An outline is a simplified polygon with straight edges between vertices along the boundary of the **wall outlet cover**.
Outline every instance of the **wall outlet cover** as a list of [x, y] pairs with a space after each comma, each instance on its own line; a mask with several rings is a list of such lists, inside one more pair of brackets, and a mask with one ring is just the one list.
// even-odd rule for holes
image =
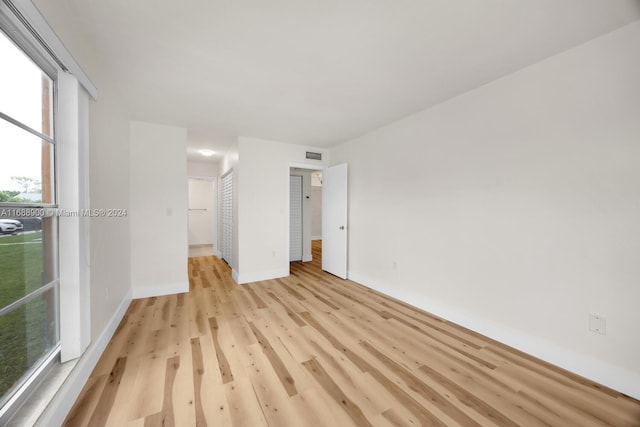
[[606, 335], [606, 318], [595, 314], [589, 313], [589, 329], [590, 331], [604, 335]]

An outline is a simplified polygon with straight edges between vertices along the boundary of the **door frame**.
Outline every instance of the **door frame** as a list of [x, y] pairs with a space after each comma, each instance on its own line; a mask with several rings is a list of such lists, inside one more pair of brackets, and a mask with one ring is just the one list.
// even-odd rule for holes
[[[317, 165], [305, 163], [301, 163], [289, 162], [286, 171], [286, 189], [287, 193], [288, 201], [286, 212], [286, 249], [287, 259], [289, 258], [290, 250], [290, 184], [289, 177], [291, 173], [291, 168], [296, 168], [311, 171], [320, 171], [324, 170], [328, 166], [324, 165]], [[289, 273], [290, 271], [290, 261], [288, 264]], [[304, 195], [303, 197], [303, 203], [304, 201]]]
[[[211, 181], [213, 188], [213, 220], [214, 224], [213, 229], [213, 252], [215, 256], [220, 256], [220, 251], [218, 243], [218, 231], [219, 225], [218, 220], [219, 218], [218, 213], [219, 205], [218, 196], [219, 192], [218, 185], [218, 180], [216, 176], [207, 176], [190, 175], [186, 178], [188, 182], [190, 179], [198, 180]], [[189, 209], [189, 199], [188, 204], [187, 209]]]

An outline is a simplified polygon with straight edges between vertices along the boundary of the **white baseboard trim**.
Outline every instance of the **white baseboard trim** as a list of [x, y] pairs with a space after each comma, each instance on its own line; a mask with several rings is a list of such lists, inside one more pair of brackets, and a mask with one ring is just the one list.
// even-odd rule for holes
[[322, 236], [321, 235], [319, 236], [313, 236], [312, 235], [311, 240], [322, 240]]
[[312, 255], [311, 254], [303, 256], [302, 262], [308, 262], [312, 261]]
[[285, 268], [254, 273], [245, 274], [239, 273], [236, 282], [239, 284], [243, 284], [248, 283], [285, 277], [289, 276], [289, 270], [288, 266]]
[[214, 256], [219, 257], [217, 258], [221, 258], [222, 256], [222, 255], [221, 251], [217, 250], [214, 251]]
[[182, 293], [189, 292], [189, 285], [188, 281], [184, 283], [168, 284], [152, 286], [138, 287], [134, 286], [133, 291], [133, 299], [138, 299], [142, 298], [153, 297]]
[[349, 271], [348, 276], [350, 280], [364, 285], [377, 291], [405, 302], [423, 310], [510, 346], [540, 359], [635, 398], [640, 400], [640, 373], [631, 371], [593, 358], [588, 355], [563, 347], [521, 332], [499, 323], [476, 317], [469, 313], [407, 291], [391, 287], [356, 271]]
[[232, 268], [232, 276], [233, 280], [237, 283], [239, 283], [239, 274], [236, 270]]
[[71, 371], [64, 382], [39, 418], [36, 426], [48, 427], [49, 426], [60, 426], [63, 422], [79, 395], [98, 361], [105, 349], [126, 312], [132, 299], [131, 290], [121, 302], [111, 319], [97, 339], [92, 343], [89, 346], [80, 358], [66, 363], [75, 363], [75, 367]]

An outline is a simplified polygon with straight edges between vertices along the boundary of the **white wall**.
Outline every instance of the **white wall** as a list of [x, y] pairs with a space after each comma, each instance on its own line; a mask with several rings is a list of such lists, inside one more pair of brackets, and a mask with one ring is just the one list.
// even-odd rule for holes
[[187, 161], [187, 175], [190, 177], [216, 177], [219, 175], [219, 171], [220, 167], [219, 162], [207, 162]]
[[[289, 275], [289, 177], [290, 167], [299, 164], [322, 166], [326, 160], [326, 150], [252, 138], [240, 137], [238, 143], [238, 155], [240, 166], [238, 177], [239, 190], [238, 195], [238, 237], [239, 261], [237, 282], [244, 283]], [[324, 162], [304, 159], [306, 151], [325, 152]]]
[[314, 240], [322, 240], [322, 187], [311, 186], [311, 238]]
[[217, 197], [216, 184], [213, 179], [201, 178], [196, 179], [190, 178], [188, 181], [188, 242], [189, 246], [198, 245], [210, 245], [214, 246], [214, 233], [216, 225], [216, 203], [215, 201]]
[[[90, 102], [89, 123], [89, 142], [90, 205], [92, 209], [129, 208], [129, 137], [128, 112], [118, 91], [117, 84], [109, 72], [109, 64], [105, 64], [95, 51], [86, 41], [81, 28], [69, 24], [69, 11], [56, 2], [40, 0], [34, 2], [53, 29], [99, 89], [99, 100]], [[92, 339], [96, 339], [103, 331], [121, 305], [130, 299], [130, 276], [129, 217], [119, 218], [94, 218], [90, 219], [91, 244], [91, 283], [91, 321]]]
[[[331, 155], [335, 163], [348, 162], [350, 177], [349, 275], [355, 280], [419, 306], [633, 396], [640, 397], [640, 285], [640, 203], [640, 21], [612, 33], [338, 147]], [[607, 336], [588, 332], [588, 313], [596, 313], [607, 318]], [[264, 247], [258, 255], [268, 258]]]
[[130, 129], [131, 135], [131, 168], [130, 191], [131, 221], [131, 278], [133, 297], [137, 298], [184, 292], [188, 292], [187, 260], [188, 256], [188, 218], [187, 209], [188, 203], [186, 145], [186, 129], [147, 123], [132, 121]]
[[127, 113], [111, 80], [106, 75], [104, 80], [95, 81], [100, 89], [100, 99], [96, 102], [91, 102], [90, 117], [90, 201], [92, 209], [128, 209], [128, 217], [110, 218], [103, 217], [90, 219], [91, 247], [91, 293], [92, 337], [97, 338], [113, 318], [119, 307], [126, 307], [131, 299], [130, 258], [130, 220], [129, 187], [130, 180], [129, 161], [129, 124], [126, 118]]

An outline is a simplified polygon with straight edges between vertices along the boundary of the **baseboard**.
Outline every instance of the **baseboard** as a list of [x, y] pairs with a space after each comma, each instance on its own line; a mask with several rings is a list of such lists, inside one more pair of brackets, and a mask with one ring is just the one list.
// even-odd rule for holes
[[153, 297], [182, 293], [189, 292], [189, 285], [188, 281], [183, 283], [169, 284], [151, 286], [139, 287], [134, 287], [133, 292], [133, 299], [138, 299], [142, 298]]
[[242, 284], [254, 282], [274, 279], [284, 277], [288, 277], [289, 273], [288, 265], [286, 268], [247, 274], [238, 273], [236, 281], [238, 284]]
[[302, 262], [308, 262], [312, 261], [312, 255], [307, 255], [303, 256]]
[[233, 280], [237, 283], [239, 283], [239, 274], [236, 270], [232, 268], [232, 276]]
[[348, 275], [349, 279], [414, 306], [435, 315], [493, 339], [564, 369], [640, 400], [640, 374], [593, 358], [587, 355], [565, 348], [498, 323], [479, 318], [468, 313], [412, 293], [392, 287], [354, 271], [349, 271]]
[[321, 235], [319, 236], [313, 236], [312, 235], [311, 240], [322, 240], [322, 236]]
[[111, 319], [97, 339], [91, 343], [82, 356], [78, 359], [67, 363], [76, 363], [74, 367], [64, 382], [39, 418], [36, 426], [48, 427], [49, 426], [60, 426], [63, 422], [79, 395], [98, 361], [112, 337], [125, 314], [128, 307], [132, 299], [132, 294], [130, 291], [121, 302]]
[[219, 257], [217, 258], [221, 258], [222, 256], [222, 255], [221, 251], [217, 250], [214, 251], [214, 256]]

